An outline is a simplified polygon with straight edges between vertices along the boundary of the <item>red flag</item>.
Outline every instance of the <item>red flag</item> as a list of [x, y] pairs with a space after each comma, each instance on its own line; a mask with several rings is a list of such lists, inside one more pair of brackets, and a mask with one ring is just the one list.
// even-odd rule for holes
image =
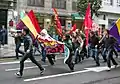
[[72, 34], [75, 30], [76, 32], [76, 24], [74, 24], [72, 28], [69, 32], [69, 34]]
[[91, 12], [90, 7], [90, 3], [88, 3], [88, 6], [86, 10], [86, 13], [84, 21], [85, 29], [86, 41], [86, 45], [88, 45], [89, 33], [90, 28], [91, 30], [92, 25]]
[[91, 13], [90, 4], [91, 3], [88, 3], [88, 7], [87, 8], [85, 17], [84, 21], [85, 29], [91, 29], [92, 25]]
[[63, 36], [62, 31], [62, 29], [61, 24], [59, 20], [58, 15], [56, 8], [53, 8], [53, 10], [55, 14], [56, 26], [58, 27], [56, 29], [58, 33], [61, 37]]

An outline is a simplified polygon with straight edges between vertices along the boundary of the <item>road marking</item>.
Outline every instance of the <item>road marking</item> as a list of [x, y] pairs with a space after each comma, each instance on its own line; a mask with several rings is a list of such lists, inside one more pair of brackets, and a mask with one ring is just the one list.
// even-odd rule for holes
[[[26, 81], [26, 82], [39, 80], [52, 78], [64, 76], [78, 74], [92, 71], [95, 72], [99, 72], [103, 71], [108, 70], [108, 67], [106, 66], [102, 66], [100, 67], [96, 67], [88, 68], [83, 68], [87, 70], [78, 71], [69, 73], [67, 73], [59, 74], [46, 76], [33, 78], [29, 79], [25, 79], [24, 81]], [[110, 67], [113, 69], [114, 67], [115, 66]], [[120, 67], [119, 65], [116, 67]]]
[[79, 71], [68, 73], [59, 74], [46, 76], [33, 78], [29, 79], [28, 79], [23, 80], [27, 82], [32, 81], [45, 79], [58, 77], [70, 75], [78, 74], [88, 72], [91, 70], [81, 70], [83, 71]]
[[[20, 68], [16, 68], [12, 69], [5, 69], [6, 72], [13, 71], [20, 70]], [[24, 67], [24, 70], [36, 68], [39, 66], [32, 66], [30, 67]], [[41, 65], [44, 67], [49, 66], [47, 65]]]
[[[83, 68], [85, 69], [96, 72], [99, 72], [104, 71], [110, 69], [106, 66], [103, 66], [99, 67], [95, 67], [87, 68]], [[111, 66], [111, 69], [115, 68], [115, 66]], [[120, 65], [116, 66], [119, 67], [120, 67]]]
[[[0, 63], [0, 65], [6, 65], [13, 64], [17, 64], [21, 62], [19, 61], [14, 61], [12, 62], [4, 62]], [[60, 57], [55, 60], [65, 59], [64, 58], [64, 57]], [[26, 60], [25, 63], [30, 63], [31, 61], [30, 60]], [[39, 61], [41, 60], [36, 60]]]
[[[19, 61], [14, 61], [12, 62], [6, 62], [0, 63], [0, 65], [4, 65], [11, 64], [17, 64], [21, 62]], [[25, 63], [27, 63], [32, 62], [30, 60], [26, 60]]]

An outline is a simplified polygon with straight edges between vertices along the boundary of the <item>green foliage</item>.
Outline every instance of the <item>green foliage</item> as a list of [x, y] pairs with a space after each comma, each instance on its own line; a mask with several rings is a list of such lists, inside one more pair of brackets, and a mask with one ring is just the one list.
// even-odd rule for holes
[[91, 15], [93, 16], [94, 13], [97, 17], [98, 15], [98, 10], [101, 8], [102, 0], [77, 0], [77, 8], [80, 14], [80, 15], [85, 16], [86, 8], [87, 8], [89, 1], [91, 5]]

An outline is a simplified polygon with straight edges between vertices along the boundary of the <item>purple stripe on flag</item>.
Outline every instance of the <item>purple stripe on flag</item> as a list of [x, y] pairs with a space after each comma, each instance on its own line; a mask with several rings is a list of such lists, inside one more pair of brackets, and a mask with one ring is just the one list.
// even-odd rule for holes
[[[110, 35], [114, 36], [117, 40], [119, 45], [120, 45], [120, 37], [118, 31], [117, 25], [115, 24], [110, 30]], [[120, 51], [120, 48], [116, 47], [117, 50]]]
[[17, 24], [16, 29], [21, 30], [23, 29], [25, 25], [23, 25], [25, 24], [21, 21]]

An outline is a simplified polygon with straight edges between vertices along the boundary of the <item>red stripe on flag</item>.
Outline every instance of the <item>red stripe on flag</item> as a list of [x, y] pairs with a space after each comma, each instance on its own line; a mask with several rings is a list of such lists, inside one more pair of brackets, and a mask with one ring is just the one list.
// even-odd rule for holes
[[35, 28], [38, 33], [42, 32], [41, 31], [41, 29], [39, 25], [35, 15], [34, 14], [33, 10], [32, 10], [26, 15], [28, 15]]

